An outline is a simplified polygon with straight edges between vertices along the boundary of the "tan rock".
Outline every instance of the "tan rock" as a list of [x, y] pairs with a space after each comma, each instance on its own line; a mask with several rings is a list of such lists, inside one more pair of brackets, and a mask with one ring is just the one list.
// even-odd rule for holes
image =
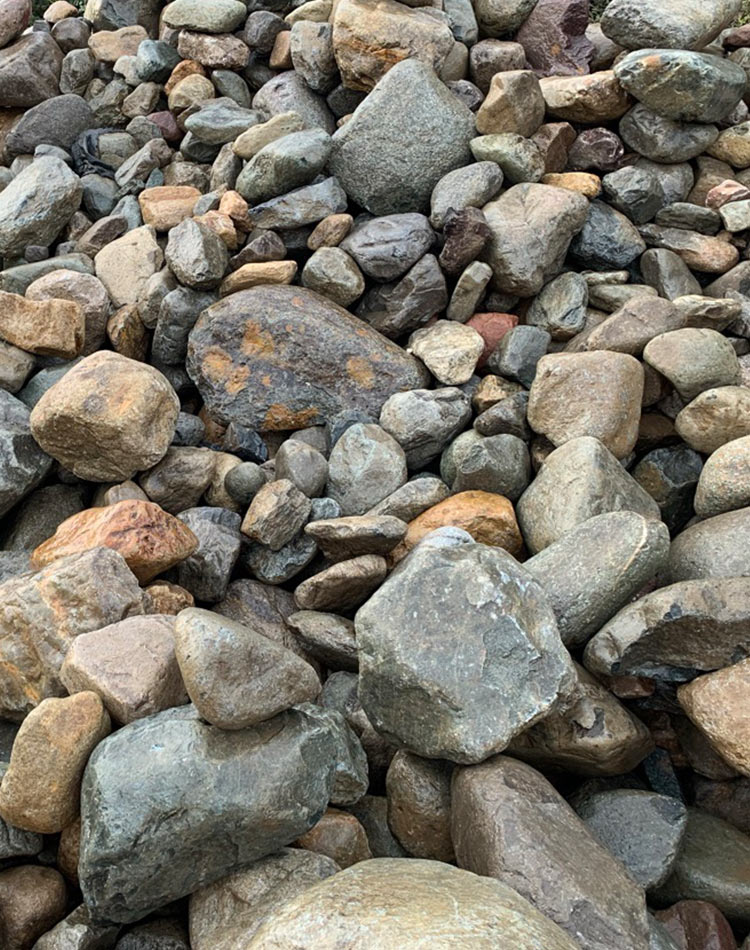
[[202, 215], [195, 217], [195, 221], [212, 231], [220, 237], [229, 250], [233, 251], [237, 249], [239, 242], [238, 234], [233, 221], [229, 215], [215, 209], [209, 211]]
[[145, 583], [191, 555], [198, 548], [198, 540], [187, 526], [152, 502], [124, 501], [107, 507], [87, 509], [65, 520], [50, 539], [44, 542], [32, 552], [31, 561], [34, 568], [41, 568], [61, 558], [97, 547], [108, 547], [120, 553], [141, 583]]
[[291, 54], [291, 35], [290, 31], [284, 31], [277, 34], [269, 58], [269, 65], [271, 69], [280, 70], [289, 70], [293, 68], [293, 64]]
[[60, 871], [73, 883], [78, 884], [78, 866], [80, 846], [81, 822], [80, 816], [72, 823], [64, 828], [60, 836], [57, 854], [57, 864]]
[[111, 303], [106, 289], [101, 281], [93, 275], [65, 269], [60, 269], [47, 274], [30, 284], [25, 293], [26, 299], [38, 301], [60, 299], [72, 301], [80, 305], [83, 311], [85, 324], [84, 341], [80, 354], [85, 356], [99, 349], [104, 342], [106, 325], [111, 307]]
[[745, 659], [733, 665], [697, 678], [689, 683], [679, 687], [677, 693], [680, 704], [690, 718], [708, 738], [715, 749], [726, 762], [743, 775], [750, 776], [750, 659]]
[[184, 79], [191, 75], [206, 76], [205, 68], [195, 60], [183, 59], [174, 69], [171, 74], [165, 85], [165, 93], [169, 96], [177, 84]]
[[0, 785], [0, 817], [13, 826], [45, 834], [58, 833], [78, 817], [80, 805], [80, 787], [85, 765], [95, 746], [107, 736], [111, 729], [110, 718], [97, 693], [86, 691], [62, 699], [46, 698], [24, 720], [14, 741], [9, 767]]
[[739, 259], [739, 251], [735, 246], [720, 236], [712, 236], [677, 228], [654, 225], [645, 225], [641, 232], [649, 247], [665, 248], [679, 255], [690, 269], [706, 273], [723, 274], [735, 266]]
[[[214, 86], [206, 76], [204, 71], [200, 72], [190, 69], [185, 76], [179, 79], [168, 94], [168, 106], [171, 112], [179, 112], [199, 105], [204, 102], [214, 98], [215, 94]], [[189, 60], [185, 62], [193, 62]]]
[[535, 133], [544, 121], [545, 111], [545, 103], [537, 76], [531, 70], [512, 70], [496, 73], [491, 81], [489, 90], [476, 115], [476, 127], [479, 134], [514, 133], [529, 137]]
[[289, 479], [278, 479], [262, 486], [253, 499], [242, 522], [241, 531], [248, 537], [277, 551], [286, 545], [302, 528], [310, 515], [311, 502]]
[[412, 8], [391, 0], [338, 0], [333, 17], [333, 42], [336, 60], [345, 87], [369, 91], [393, 65], [405, 59], [416, 58], [430, 66], [439, 73], [456, 42], [446, 22], [419, 8]]
[[83, 311], [78, 303], [61, 299], [38, 301], [29, 300], [17, 294], [0, 291], [0, 337], [25, 351], [39, 355], [70, 359], [80, 354], [84, 344], [85, 324]]
[[294, 595], [299, 609], [327, 611], [345, 611], [357, 607], [369, 597], [380, 585], [385, 578], [387, 572], [386, 559], [376, 555], [364, 555], [349, 560], [338, 562], [307, 579], [297, 586]]
[[32, 411], [30, 421], [33, 436], [42, 448], [81, 478], [92, 481], [111, 482], [131, 478], [136, 472], [152, 467], [164, 456], [172, 440], [180, 406], [178, 398], [166, 378], [154, 368], [111, 352], [100, 351], [83, 359], [44, 394]]
[[290, 261], [273, 261], [261, 263], [252, 263], [244, 264], [224, 279], [219, 290], [220, 296], [224, 296], [262, 284], [291, 284], [297, 272], [297, 262], [289, 260]]
[[482, 378], [472, 398], [472, 404], [476, 413], [480, 414], [502, 400], [519, 392], [523, 391], [524, 387], [519, 383], [491, 374]]
[[113, 31], [99, 30], [90, 36], [88, 44], [90, 50], [99, 62], [114, 64], [122, 56], [132, 56], [136, 55], [140, 43], [148, 37], [147, 31], [140, 25], [133, 25], [124, 27]]
[[159, 580], [145, 588], [144, 594], [149, 600], [149, 613], [175, 616], [183, 609], [194, 606], [194, 596], [179, 585], [163, 580]]
[[638, 360], [626, 354], [599, 351], [588, 353], [567, 353], [549, 354], [541, 358], [529, 393], [528, 422], [533, 430], [546, 436], [557, 447], [579, 436], [592, 436], [598, 439], [618, 458], [624, 458], [632, 451], [637, 441], [644, 385], [643, 368]]
[[329, 20], [333, 6], [333, 0], [309, 0], [294, 9], [285, 17], [286, 22], [293, 24], [301, 20], [308, 20], [314, 22], [326, 22]]
[[90, 507], [99, 507], [108, 506], [126, 500], [134, 500], [149, 501], [148, 497], [136, 483], [131, 480], [126, 481], [109, 486], [101, 485], [96, 491]]
[[392, 551], [389, 560], [396, 564], [424, 537], [432, 531], [445, 526], [455, 526], [467, 531], [478, 542], [502, 548], [517, 557], [523, 549], [523, 542], [511, 502], [506, 497], [483, 491], [465, 491], [454, 495], [428, 509], [410, 522], [404, 541]]
[[548, 114], [558, 119], [572, 122], [595, 123], [613, 120], [622, 117], [632, 104], [632, 100], [617, 80], [612, 69], [581, 76], [553, 76], [542, 78], [540, 84]]
[[452, 762], [426, 759], [400, 749], [391, 761], [386, 777], [388, 824], [392, 832], [407, 852], [417, 858], [425, 858], [448, 862], [452, 862], [455, 858], [451, 835], [450, 823]]
[[86, 695], [83, 691], [91, 691], [100, 697], [107, 711], [115, 722], [122, 724], [189, 702], [175, 656], [174, 635], [174, 616], [152, 615], [132, 617], [80, 636], [73, 641], [60, 672], [60, 679], [71, 694]]
[[750, 507], [750, 437], [746, 436], [729, 442], [718, 448], [707, 460], [701, 472], [694, 500], [695, 512], [702, 518], [709, 518], [732, 510]]
[[96, 256], [95, 263], [96, 275], [106, 288], [115, 306], [122, 306], [138, 302], [145, 290], [148, 280], [161, 269], [164, 258], [162, 250], [156, 242], [154, 229], [146, 225], [132, 230], [104, 247]]
[[220, 507], [239, 512], [241, 508], [235, 499], [229, 494], [224, 485], [226, 474], [233, 468], [242, 463], [240, 458], [229, 453], [216, 452], [214, 471], [211, 481], [205, 491], [205, 503], [211, 506]]
[[236, 191], [232, 190], [226, 192], [221, 196], [219, 204], [219, 212], [229, 217], [232, 221], [236, 229], [244, 233], [252, 230], [252, 225], [249, 218], [249, 206], [246, 200]]
[[704, 391], [687, 405], [676, 417], [675, 426], [678, 434], [689, 446], [697, 451], [710, 454], [726, 443], [750, 435], [750, 389], [742, 386], [723, 386], [719, 388]]
[[750, 166], [750, 125], [747, 121], [723, 131], [712, 145], [707, 149], [707, 153], [714, 158], [727, 163], [736, 169], [744, 169]]
[[566, 173], [547, 173], [542, 178], [540, 183], [577, 192], [590, 199], [596, 199], [600, 194], [602, 189], [601, 178], [595, 174], [582, 172], [570, 172]]
[[32, 947], [37, 939], [49, 930], [65, 916], [67, 904], [66, 886], [63, 877], [53, 868], [29, 865], [3, 870], [0, 874], [0, 945], [6, 950], [27, 950]]
[[302, 131], [305, 127], [303, 119], [295, 112], [285, 112], [272, 116], [268, 121], [251, 127], [237, 137], [232, 145], [232, 151], [241, 158], [249, 160], [264, 147], [277, 139], [294, 132]]
[[138, 199], [144, 223], [153, 227], [158, 231], [163, 232], [168, 231], [186, 218], [191, 216], [195, 205], [201, 194], [199, 190], [191, 186], [161, 186], [146, 189], [139, 194]]
[[147, 330], [140, 317], [138, 308], [134, 303], [121, 308], [114, 313], [107, 322], [107, 336], [115, 352], [129, 359], [142, 362], [146, 360], [150, 338]]
[[329, 857], [342, 868], [346, 868], [362, 861], [369, 860], [372, 856], [365, 830], [355, 816], [334, 808], [329, 808], [318, 822], [306, 833], [295, 841], [296, 846]]
[[43, 15], [44, 20], [52, 24], [59, 22], [64, 19], [78, 16], [79, 12], [78, 8], [65, 0], [54, 0], [46, 10]]

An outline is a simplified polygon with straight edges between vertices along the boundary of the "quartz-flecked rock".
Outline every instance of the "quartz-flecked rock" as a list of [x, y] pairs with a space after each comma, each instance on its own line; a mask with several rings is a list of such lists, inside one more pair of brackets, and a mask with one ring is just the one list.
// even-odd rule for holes
[[0, 256], [20, 255], [31, 244], [47, 247], [52, 243], [80, 205], [83, 189], [79, 178], [61, 159], [53, 155], [38, 158], [18, 173], [0, 193]]
[[360, 700], [375, 728], [392, 741], [422, 756], [475, 763], [504, 748], [513, 736], [545, 715], [573, 675], [570, 660], [561, 642], [554, 617], [540, 588], [504, 551], [475, 543], [466, 533], [451, 528], [452, 535], [436, 534], [425, 539], [358, 612], [355, 621], [360, 660]]
[[394, 392], [418, 388], [427, 377], [417, 361], [332, 302], [303, 287], [267, 286], [237, 293], [209, 308], [199, 319], [189, 338], [188, 367], [213, 416], [226, 422], [234, 420], [261, 429], [290, 429], [320, 424], [345, 408], [358, 408], [376, 416], [384, 402]]

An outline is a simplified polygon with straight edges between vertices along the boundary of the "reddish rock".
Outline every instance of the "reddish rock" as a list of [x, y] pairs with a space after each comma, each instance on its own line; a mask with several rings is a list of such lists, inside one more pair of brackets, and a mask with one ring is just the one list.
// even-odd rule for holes
[[490, 312], [488, 313], [476, 313], [467, 321], [466, 325], [476, 330], [483, 338], [485, 346], [477, 364], [478, 369], [482, 368], [493, 351], [508, 331], [518, 325], [518, 317], [513, 314]]
[[524, 47], [527, 60], [532, 69], [542, 76], [559, 75], [580, 75], [590, 73], [589, 64], [595, 52], [594, 47], [585, 34], [589, 19], [589, 0], [539, 0], [516, 36], [516, 41]]
[[682, 900], [665, 910], [658, 911], [654, 914], [662, 923], [680, 950], [736, 950], [737, 945], [730, 925], [722, 913], [712, 904], [699, 900]]
[[179, 141], [183, 135], [172, 112], [168, 110], [149, 114], [147, 118], [161, 130], [164, 138], [167, 142], [172, 142]]
[[342, 868], [347, 868], [356, 863], [372, 858], [366, 832], [355, 816], [337, 809], [329, 808], [315, 826], [295, 842], [298, 847], [329, 857]]
[[5, 950], [29, 950], [40, 936], [48, 931], [66, 915], [66, 887], [63, 877], [53, 868], [28, 865], [8, 869], [0, 872], [0, 946]]

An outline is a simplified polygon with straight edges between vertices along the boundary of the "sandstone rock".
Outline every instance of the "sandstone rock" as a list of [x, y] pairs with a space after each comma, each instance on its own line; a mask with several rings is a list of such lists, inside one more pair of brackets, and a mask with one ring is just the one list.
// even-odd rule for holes
[[91, 274], [62, 269], [57, 269], [33, 281], [25, 291], [26, 300], [43, 301], [53, 299], [71, 301], [79, 305], [83, 311], [85, 327], [83, 344], [80, 354], [84, 356], [89, 355], [101, 347], [104, 341], [106, 324], [111, 305], [107, 291], [101, 281]]
[[153, 228], [145, 226], [130, 231], [122, 237], [108, 244], [95, 257], [96, 275], [105, 286], [115, 306], [123, 306], [139, 302], [144, 293], [149, 279], [159, 271], [162, 266], [164, 258], [163, 252], [156, 242]]
[[606, 70], [583, 76], [551, 76], [540, 81], [541, 91], [545, 101], [547, 113], [558, 120], [583, 123], [601, 123], [619, 118], [626, 113], [632, 101], [612, 70]]
[[242, 523], [241, 530], [248, 537], [277, 551], [294, 538], [306, 522], [310, 514], [311, 507], [309, 499], [288, 479], [279, 479], [263, 486], [254, 497]]
[[137, 24], [130, 26], [122, 27], [115, 30], [99, 30], [90, 36], [88, 47], [99, 62], [114, 64], [121, 56], [130, 55], [135, 55], [141, 42], [147, 38], [146, 30]]
[[537, 131], [544, 120], [545, 104], [537, 77], [530, 70], [513, 70], [497, 73], [492, 79], [487, 94], [477, 113], [476, 123], [477, 131], [483, 135], [501, 133], [515, 133], [525, 137], [530, 137]]
[[447, 386], [458, 385], [467, 382], [471, 377], [484, 348], [484, 341], [478, 332], [472, 328], [450, 320], [440, 320], [428, 327], [415, 331], [409, 339], [407, 351], [420, 358], [438, 381]]
[[0, 335], [8, 342], [26, 351], [40, 355], [70, 359], [78, 355], [83, 347], [85, 326], [82, 308], [75, 302], [66, 300], [30, 301], [21, 296], [0, 291]]

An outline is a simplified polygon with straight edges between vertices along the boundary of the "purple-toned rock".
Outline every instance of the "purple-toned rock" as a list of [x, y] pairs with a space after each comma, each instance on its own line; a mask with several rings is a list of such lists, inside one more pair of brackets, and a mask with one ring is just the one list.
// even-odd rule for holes
[[542, 76], [561, 75], [578, 75], [590, 73], [590, 61], [595, 52], [594, 47], [586, 35], [589, 17], [589, 0], [540, 0], [537, 4], [517, 34], [516, 41], [523, 46], [527, 60], [532, 69]]
[[31, 18], [31, 0], [0, 0], [0, 49], [11, 42], [29, 25]]

